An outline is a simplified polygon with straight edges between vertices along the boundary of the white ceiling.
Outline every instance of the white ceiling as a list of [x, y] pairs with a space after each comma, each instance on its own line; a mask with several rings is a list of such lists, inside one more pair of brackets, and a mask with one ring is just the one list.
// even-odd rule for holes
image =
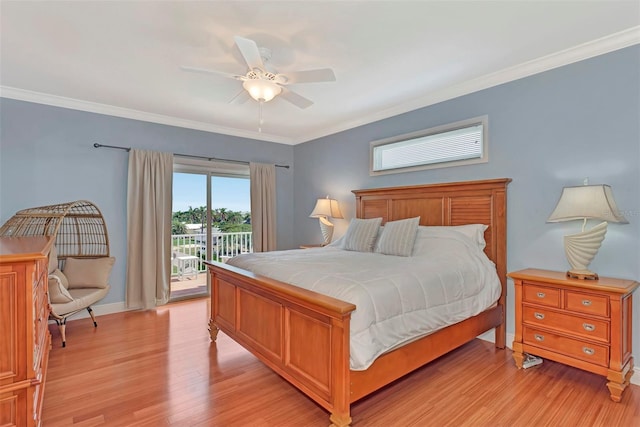
[[[640, 1], [341, 1], [260, 1], [256, 2], [222, 1], [89, 1], [1, 1], [1, 42], [0, 96], [286, 144], [300, 143], [508, 81], [640, 42]], [[220, 76], [185, 72], [180, 65], [211, 68], [238, 74], [248, 71], [232, 39], [236, 34], [256, 41], [259, 46], [272, 49], [271, 68], [280, 73], [328, 67], [335, 71], [337, 82], [302, 84], [288, 87], [316, 102], [304, 111], [279, 98], [264, 104], [262, 133], [258, 132], [258, 103], [252, 100], [240, 105], [227, 104], [241, 89], [241, 82]]]

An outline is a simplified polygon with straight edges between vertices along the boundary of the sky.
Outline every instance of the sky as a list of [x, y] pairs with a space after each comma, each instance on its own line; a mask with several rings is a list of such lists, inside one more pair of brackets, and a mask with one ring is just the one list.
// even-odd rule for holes
[[[246, 178], [212, 177], [212, 208], [215, 209], [223, 207], [233, 211], [250, 212], [250, 180]], [[206, 175], [183, 173], [174, 173], [173, 178], [173, 212], [182, 211], [187, 211], [190, 206], [194, 208], [202, 206], [206, 206]]]

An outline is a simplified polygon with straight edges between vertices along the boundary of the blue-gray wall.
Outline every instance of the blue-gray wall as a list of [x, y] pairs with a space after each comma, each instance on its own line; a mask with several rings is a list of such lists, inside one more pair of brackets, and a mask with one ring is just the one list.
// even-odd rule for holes
[[[353, 189], [507, 177], [514, 179], [508, 189], [508, 267], [510, 271], [530, 267], [560, 270], [568, 269], [563, 247], [563, 236], [580, 230], [580, 222], [546, 223], [564, 186], [581, 185], [586, 176], [591, 184], [611, 184], [617, 203], [631, 224], [610, 224], [606, 238], [591, 267], [601, 275], [640, 280], [640, 45], [628, 48], [481, 91], [388, 119], [303, 144], [294, 147], [295, 244], [321, 242], [317, 220], [308, 217], [316, 198], [329, 194], [340, 201], [345, 220], [333, 220], [337, 235], [344, 232], [355, 212]], [[383, 176], [369, 176], [369, 142], [486, 114], [489, 118], [489, 163]], [[639, 302], [634, 309], [634, 346], [636, 355], [640, 354]], [[513, 307], [513, 287], [509, 281], [508, 332], [514, 332]], [[635, 297], [640, 302], [640, 290]]]
[[[504, 177], [513, 178], [508, 191], [508, 270], [533, 267], [563, 270], [567, 268], [561, 236], [577, 231], [581, 225], [573, 222], [546, 224], [564, 185], [580, 185], [586, 176], [592, 184], [605, 183], [611, 185], [617, 202], [631, 224], [611, 224], [602, 248], [591, 265], [599, 274], [640, 280], [640, 46], [634, 46], [307, 143], [292, 147], [4, 99], [0, 100], [0, 221], [6, 221], [15, 211], [26, 207], [82, 199], [93, 200], [102, 210], [109, 226], [113, 253], [118, 259], [112, 280], [115, 286], [103, 303], [123, 302], [126, 240], [126, 188], [127, 154], [122, 151], [92, 148], [92, 142], [165, 151], [296, 165], [292, 170], [278, 169], [278, 241], [281, 249], [322, 240], [316, 219], [307, 218], [317, 198], [328, 194], [340, 200], [345, 220], [334, 220], [337, 235], [343, 233], [355, 212], [353, 189]], [[485, 114], [489, 115], [490, 163], [401, 174], [371, 177], [368, 172], [369, 142]], [[509, 284], [508, 331], [513, 332], [513, 290]], [[640, 327], [634, 328], [634, 354], [640, 354]], [[635, 327], [640, 317], [640, 304], [634, 305]]]
[[[123, 302], [125, 297], [126, 245], [126, 206], [128, 153], [122, 150], [92, 147], [94, 142], [110, 145], [240, 160], [293, 165], [293, 151], [291, 146], [264, 142], [72, 110], [0, 98], [0, 223], [4, 223], [17, 211], [24, 208], [77, 200], [90, 200], [100, 208], [106, 220], [110, 236], [111, 254], [117, 258], [111, 278], [112, 290], [99, 304]], [[293, 169], [277, 168], [277, 183], [278, 247], [285, 248], [292, 247], [293, 200]]]

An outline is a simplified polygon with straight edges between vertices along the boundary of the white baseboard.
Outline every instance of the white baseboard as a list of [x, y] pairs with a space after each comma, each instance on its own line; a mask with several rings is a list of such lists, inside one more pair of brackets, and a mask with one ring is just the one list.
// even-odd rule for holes
[[[125, 302], [116, 302], [118, 303], [104, 304], [92, 306], [93, 311], [95, 316], [99, 316], [128, 311], [132, 310], [125, 307]], [[76, 320], [78, 319], [91, 318], [87, 310], [83, 310], [69, 317], [68, 321]], [[50, 324], [51, 322], [55, 323], [55, 321], [50, 320]]]
[[[494, 343], [495, 339], [494, 331], [490, 330], [477, 337], [483, 340]], [[630, 383], [637, 385], [640, 385], [640, 373], [637, 369], [634, 374], [630, 379]], [[508, 348], [512, 349], [512, 345], [514, 337], [514, 334], [506, 333], [506, 344]]]

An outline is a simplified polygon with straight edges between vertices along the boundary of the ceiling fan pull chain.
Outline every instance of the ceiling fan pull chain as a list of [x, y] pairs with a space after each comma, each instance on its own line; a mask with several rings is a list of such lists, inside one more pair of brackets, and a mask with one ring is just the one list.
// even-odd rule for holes
[[263, 107], [264, 101], [259, 101], [259, 121], [258, 132], [260, 133], [262, 132], [263, 116]]

